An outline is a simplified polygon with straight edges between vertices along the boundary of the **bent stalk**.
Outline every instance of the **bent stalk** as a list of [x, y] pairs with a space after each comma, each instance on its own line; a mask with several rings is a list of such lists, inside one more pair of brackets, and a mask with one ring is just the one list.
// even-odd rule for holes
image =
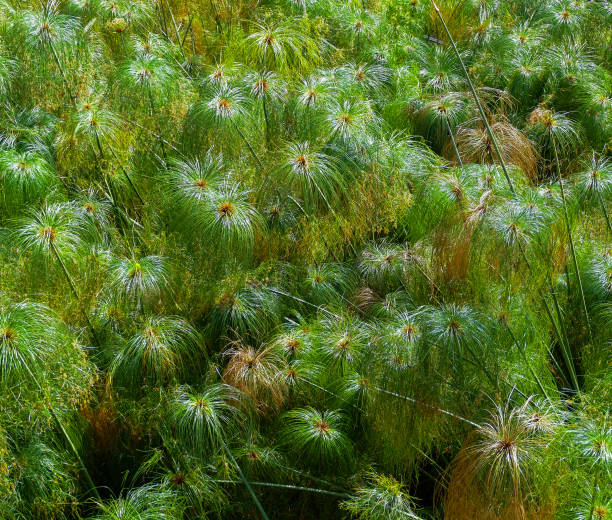
[[446, 24], [440, 10], [434, 1], [432, 0], [433, 6], [452, 45], [454, 51], [461, 65], [462, 69], [474, 98], [490, 139], [492, 142], [501, 165], [507, 182], [513, 194], [516, 195], [516, 193], [508, 172], [507, 168], [496, 139], [489, 124], [487, 117], [477, 94], [466, 67]]

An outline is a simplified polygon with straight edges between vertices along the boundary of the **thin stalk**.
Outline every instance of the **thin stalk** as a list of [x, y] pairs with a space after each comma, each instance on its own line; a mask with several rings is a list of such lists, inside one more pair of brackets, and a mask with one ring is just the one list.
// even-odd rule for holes
[[223, 446], [230, 460], [235, 467], [242, 481], [250, 494], [252, 499], [261, 515], [265, 520], [270, 520], [266, 513], [261, 503], [257, 497], [249, 482], [246, 478], [240, 467], [233, 456], [227, 445], [223, 441]]
[[322, 387], [312, 382], [307, 379], [300, 377], [299, 379], [304, 382], [312, 386], [325, 393], [329, 394], [334, 397], [348, 404], [357, 410], [363, 413], [364, 411], [358, 406], [351, 403], [337, 394]]
[[261, 170], [263, 170], [263, 166], [260, 160], [256, 154], [254, 150], [244, 134], [240, 129], [233, 119], [230, 119], [234, 127], [247, 146], [250, 152], [255, 159], [259, 166]]
[[[81, 303], [80, 296], [72, 279], [61, 257], [54, 244], [51, 242], [51, 248], [54, 255], [56, 259], [60, 265], [65, 276], [77, 301]], [[81, 310], [94, 339], [95, 343], [99, 346], [99, 342], [94, 328], [84, 308], [81, 306]]]
[[150, 104], [150, 117], [153, 117], [155, 114], [154, 102], [151, 87], [149, 83], [147, 90], [149, 100]]
[[513, 194], [516, 195], [516, 193], [508, 172], [506, 165], [495, 137], [490, 126], [486, 115], [462, 58], [450, 33], [439, 8], [436, 4], [434, 0], [432, 0], [433, 7], [437, 14], [452, 45], [454, 51], [460, 63], [465, 76], [478, 108], [482, 119], [486, 127], [487, 132], [491, 141], [492, 141], [501, 165], [507, 182]]
[[214, 12], [214, 16], [218, 33], [222, 35], [223, 34], [223, 30], [219, 14], [216, 6], [216, 2], [214, 0], [210, 0], [210, 3], [212, 8]]
[[536, 382], [542, 393], [549, 402], [550, 400], [544, 387], [537, 375], [531, 366], [526, 355], [524, 347], [517, 339], [507, 323], [506, 322], [506, 327], [512, 339], [517, 346], [523, 358], [523, 359]]
[[336, 484], [320, 478], [314, 476], [307, 472], [303, 471], [297, 469], [282, 465], [280, 465], [282, 468], [304, 477], [309, 480], [312, 480], [319, 483], [324, 484], [341, 491], [346, 491], [345, 488]]
[[433, 405], [431, 405], [422, 401], [415, 399], [393, 392], [377, 387], [372, 387], [376, 390], [380, 392], [418, 404], [438, 411], [449, 416], [464, 422], [478, 428], [479, 426], [478, 424], [470, 420], [452, 412], [443, 409]]
[[184, 45], [188, 35], [189, 35], [192, 27], [192, 24], [193, 20], [190, 13], [188, 8], [188, 22], [187, 26], [185, 30], [185, 34], [181, 42], [180, 43], [181, 47], [184, 47]]
[[76, 100], [70, 88], [68, 80], [62, 65], [59, 59], [59, 57], [52, 42], [48, 40], [48, 44], [52, 52], [55, 61], [57, 66], [60, 71], [66, 90], [71, 100], [76, 109]]
[[[573, 361], [569, 353], [569, 343], [567, 339], [567, 335], [564, 328], [559, 304], [554, 289], [549, 280], [549, 290], [553, 299], [557, 315], [559, 320], [559, 325], [554, 318], [547, 300], [541, 289], [538, 289], [538, 293], [544, 305], [547, 314], [552, 325], [560, 345], [567, 368], [570, 373], [570, 380], [576, 390], [580, 389], [579, 388], [578, 382]], [[530, 262], [528, 260], [521, 242], [518, 240], [517, 242], [524, 261], [530, 271], [532, 271]]]
[[163, 7], [160, 0], [160, 2], [156, 5], [158, 5], [160, 13], [160, 26], [165, 36], [167, 36], [167, 23], [164, 11], [163, 12]]
[[557, 173], [560, 186], [564, 211], [564, 215], [570, 246], [573, 263], [576, 274], [580, 292], [582, 305], [591, 343], [593, 342], [592, 332], [581, 277], [577, 262], [573, 238], [567, 209], [567, 205], [563, 183], [561, 176], [560, 166], [559, 162], [555, 138], [552, 139]]
[[77, 301], [80, 301], [80, 296], [72, 279], [68, 272], [66, 267], [54, 244], [51, 242], [51, 248], [54, 255], [56, 259], [60, 265], [65, 276]]
[[[491, 384], [497, 389], [499, 388], [497, 381], [490, 372], [487, 368], [485, 364], [481, 361], [470, 346], [466, 344], [465, 346], [468, 352], [473, 359], [472, 364], [483, 371], [483, 372]], [[462, 350], [458, 339], [456, 335], [453, 335], [454, 340], [458, 353]]]
[[[163, 432], [164, 428], [160, 428], [158, 431], [160, 435], [163, 445], [167, 450], [170, 457], [174, 465], [176, 471], [180, 470], [181, 465], [186, 470], [188, 470], [189, 466], [186, 459], [184, 454], [179, 450], [174, 448], [167, 440]], [[200, 500], [196, 501], [198, 511], [202, 518], [206, 518], [204, 509]], [[180, 461], [178, 464], [174, 458], [175, 455]], [[191, 487], [191, 485], [187, 483], [187, 486]]]
[[[268, 487], [282, 489], [294, 490], [301, 491], [305, 491], [333, 496], [343, 498], [350, 498], [352, 495], [345, 493], [340, 493], [317, 488], [313, 488], [293, 485], [281, 484], [274, 483], [268, 482], [251, 482], [252, 485], [257, 486]], [[236, 484], [236, 481], [228, 480], [224, 480], [218, 479], [213, 482], [232, 484]]]
[[307, 305], [315, 308], [320, 311], [324, 312], [335, 318], [339, 319], [339, 316], [329, 311], [322, 306], [318, 306], [300, 298], [290, 294], [278, 290], [270, 287], [266, 287], [266, 290], [278, 295], [288, 297], [294, 300]]
[[450, 138], [457, 158], [460, 167], [463, 167], [463, 165], [457, 145], [448, 119], [448, 116], [445, 116], [444, 118], [448, 132]]
[[[56, 422], [62, 434], [66, 440], [71, 450], [79, 463], [91, 489], [99, 501], [101, 501], [101, 497], [78, 451], [59, 416], [51, 406], [47, 407]], [[25, 367], [30, 377], [41, 392], [43, 392], [42, 387], [28, 365], [24, 364]]]
[[591, 502], [589, 512], [589, 520], [592, 520], [595, 508], [595, 506], [597, 495], [597, 489], [596, 482], [597, 482], [596, 478], [593, 478], [592, 491]]
[[110, 147], [111, 153], [115, 159], [117, 161], [120, 168], [127, 180], [130, 186], [136, 194], [142, 205], [144, 205], [144, 200], [142, 196], [140, 194], [137, 188], [134, 184], [131, 178], [126, 171], [119, 160], [112, 147]]
[[192, 56], [196, 57], [196, 44], [194, 26], [192, 22], [192, 19], [190, 19], [190, 28], [192, 51]]
[[169, 4], [168, 0], [166, 0], [166, 4], [171, 18], [171, 20], [173, 27], [177, 40], [181, 54], [184, 60], [186, 60], [182, 45], [181, 44], [181, 40], [174, 16]]
[[550, 280], [548, 282], [549, 286], [549, 290], [553, 298], [553, 302], [558, 319], [563, 333], [564, 341], [561, 342], [562, 353], [570, 374], [570, 378], [575, 390], [579, 390], [579, 386], [572, 353], [569, 343], [567, 332], [558, 300], [553, 286]]
[[104, 159], [104, 155], [103, 151], [99, 137], [98, 133], [95, 129], [94, 132], [97, 146], [100, 153], [100, 159]]
[[[310, 220], [310, 216], [305, 210], [301, 204], [293, 197], [289, 194], [288, 197], [300, 210], [306, 218], [308, 220]], [[336, 262], [340, 262], [334, 251], [333, 248], [330, 248], [326, 240], [322, 237], [323, 242], [328, 251], [332, 256], [332, 257]]]
[[598, 198], [605, 218], [609, 232], [612, 232], [612, 228], [607, 211], [605, 205], [605, 203], [601, 194], [598, 190], [597, 192]]
[[126, 122], [137, 127], [142, 130], [149, 132], [150, 134], [158, 139], [169, 147], [174, 151], [180, 154], [181, 152], [176, 147], [166, 140], [160, 135], [136, 122], [125, 118], [123, 118]]
[[267, 146], [269, 143], [269, 120], [267, 107], [266, 98], [265, 94], [262, 98], [262, 104], [264, 116], [265, 128], [265, 140]]

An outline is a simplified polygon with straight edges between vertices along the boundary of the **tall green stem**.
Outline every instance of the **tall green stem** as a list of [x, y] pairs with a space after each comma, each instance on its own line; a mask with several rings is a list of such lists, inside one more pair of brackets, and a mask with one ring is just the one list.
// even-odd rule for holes
[[[59, 253], [56, 248], [54, 243], [51, 243], [51, 248], [54, 255], [57, 261], [60, 265], [65, 276], [77, 301], [81, 303], [80, 296], [72, 279]], [[91, 332], [95, 343], [99, 346], [98, 338], [94, 328], [84, 308], [81, 306], [81, 310], [89, 328]]]
[[[553, 315], [547, 300], [541, 289], [538, 289], [538, 294], [542, 301], [560, 346], [569, 375], [569, 378], [576, 391], [579, 387], [574, 364], [569, 347], [567, 336], [563, 327], [562, 317], [555, 291], [549, 281], [549, 291], [553, 299], [559, 322], [558, 324]], [[519, 239], [518, 244], [522, 257], [530, 272], [533, 271], [522, 244]]]
[[372, 387], [377, 391], [399, 398], [436, 410], [441, 413], [445, 414], [449, 416], [462, 421], [475, 427], [479, 427], [478, 424], [470, 420], [452, 412], [443, 409], [416, 399], [412, 398], [390, 391], [377, 387]]
[[565, 362], [570, 373], [570, 378], [575, 390], [579, 390], [579, 385], [575, 368], [575, 365], [568, 337], [560, 307], [556, 294], [556, 293], [549, 279], [548, 283], [549, 285], [549, 290], [553, 299], [553, 302], [562, 333], [564, 338], [560, 343]]
[[444, 118], [448, 132], [450, 138], [457, 158], [460, 167], [463, 167], [463, 165], [461, 157], [457, 146], [456, 143], [448, 118], [445, 114]]
[[600, 191], [597, 191], [598, 198], [605, 218], [607, 226], [609, 232], [612, 232], [612, 228], [607, 211], [605, 205], [605, 203], [601, 194]]
[[186, 60], [185, 53], [184, 55], [183, 47], [181, 44], [181, 40], [176, 22], [173, 13], [169, 4], [168, 0], [166, 0], [166, 5], [168, 9], [175, 34], [177, 39], [177, 43], [179, 44], [179, 49], [183, 58], [183, 60]]
[[558, 156], [556, 142], [552, 135], [552, 141], [557, 173], [560, 186], [563, 204], [565, 222], [566, 224], [572, 258], [574, 267], [576, 274], [580, 292], [582, 305], [591, 343], [592, 343], [593, 339], [589, 316], [586, 303], [581, 276], [578, 266], [574, 244], [568, 212], [563, 180], [561, 176], [560, 166]]
[[111, 153], [117, 162], [122, 172], [126, 178], [130, 186], [137, 196], [141, 203], [142, 204], [144, 205], [144, 200], [139, 191], [128, 174], [127, 172], [121, 164], [117, 156], [112, 148], [110, 148], [111, 152]]
[[[48, 409], [56, 422], [63, 436], [67, 442], [70, 448], [81, 467], [91, 489], [99, 501], [101, 501], [100, 495], [78, 451], [59, 416], [56, 412], [53, 407], [49, 406]], [[39, 391], [44, 392], [38, 380], [30, 369], [25, 363], [25, 367], [30, 377], [39, 390]]]
[[[301, 491], [305, 491], [315, 493], [328, 495], [341, 498], [349, 498], [352, 496], [347, 493], [341, 493], [317, 488], [313, 488], [301, 486], [282, 484], [267, 482], [251, 482], [252, 485], [265, 487], [269, 487], [279, 489], [283, 489]], [[234, 484], [237, 482], [229, 480], [218, 479], [214, 481], [220, 483]]]
[[244, 484], [257, 508], [261, 515], [264, 520], [270, 520], [266, 513], [261, 503], [257, 497], [250, 483], [245, 476], [233, 455], [223, 440], [223, 446], [229, 459], [235, 467], [238, 473], [240, 478]]
[[59, 59], [59, 57], [52, 42], [50, 40], [48, 43], [53, 55], [55, 61], [57, 66], [60, 71], [63, 81], [64, 85], [69, 96], [71, 101], [76, 109], [76, 100], [70, 88], [67, 77]]
[[490, 139], [493, 144], [504, 173], [507, 182], [513, 194], [516, 194], [515, 190], [509, 175], [506, 165], [495, 137], [490, 126], [486, 115], [462, 58], [450, 33], [439, 8], [433, 0], [432, 1], [433, 6], [452, 45], [454, 51], [460, 63], [465, 76], [478, 108]]
[[256, 154], [254, 150], [244, 134], [232, 118], [231, 121], [235, 129], [247, 146], [252, 156], [253, 156], [261, 170], [263, 170], [263, 166], [260, 160]]
[[589, 511], [589, 516], [588, 520], [592, 520], [595, 508], [595, 505], [597, 497], [597, 480], [595, 476], [593, 479], [592, 489], [591, 493], [592, 493], [590, 506]]
[[516, 345], [520, 352], [522, 357], [539, 388], [542, 393], [547, 400], [549, 400], [547, 393], [543, 385], [535, 372], [531, 366], [527, 357], [523, 343], [520, 343], [507, 323], [506, 322], [506, 327], [513, 341]]
[[60, 265], [65, 276], [77, 301], [80, 301], [80, 296], [77, 290], [75, 285], [72, 280], [71, 276], [70, 276], [64, 263], [55, 246], [55, 244], [51, 243], [51, 248], [54, 255], [56, 259]]
[[100, 140], [99, 136], [97, 131], [94, 131], [95, 138], [98, 149], [100, 153], [100, 159], [104, 159], [104, 155]]
[[269, 120], [267, 106], [265, 94], [262, 99], [262, 104], [264, 116], [265, 128], [265, 137], [266, 147], [269, 143]]

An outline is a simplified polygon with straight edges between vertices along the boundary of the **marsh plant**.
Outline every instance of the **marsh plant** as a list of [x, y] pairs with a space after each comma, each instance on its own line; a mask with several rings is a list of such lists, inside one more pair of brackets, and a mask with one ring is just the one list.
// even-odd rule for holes
[[554, 0], [152, 0], [4, 0], [0, 6], [0, 516], [7, 520], [96, 520], [289, 519], [604, 520], [612, 515], [611, 349], [612, 345], [612, 7], [608, 1]]

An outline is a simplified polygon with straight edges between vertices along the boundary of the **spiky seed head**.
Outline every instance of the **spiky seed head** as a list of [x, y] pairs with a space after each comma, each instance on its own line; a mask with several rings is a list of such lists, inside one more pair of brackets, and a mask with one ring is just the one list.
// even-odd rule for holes
[[593, 511], [593, 517], [597, 520], [604, 520], [608, 518], [608, 511], [606, 507], [604, 506], [596, 506]]
[[289, 338], [286, 343], [286, 347], [290, 352], [294, 353], [301, 348], [301, 344], [299, 340], [295, 338]]
[[136, 262], [129, 271], [128, 273], [128, 277], [133, 278], [137, 276], [142, 273], [142, 266], [140, 263]]
[[0, 328], [0, 343], [11, 345], [16, 341], [17, 337], [17, 332], [10, 327], [7, 326]]
[[142, 68], [138, 69], [136, 73], [138, 77], [139, 77], [141, 81], [149, 79], [152, 75], [152, 71], [149, 68], [145, 67], [140, 67]]
[[180, 488], [185, 486], [187, 483], [187, 479], [186, 475], [182, 472], [177, 472], [179, 473], [174, 474], [171, 479], [170, 479], [173, 485]]
[[267, 93], [269, 89], [269, 84], [267, 80], [265, 79], [260, 79], [256, 81], [254, 88], [257, 92], [260, 92]]
[[227, 115], [229, 114], [231, 109], [231, 105], [230, 101], [226, 98], [220, 98], [217, 103], [217, 110], [223, 115]]
[[409, 341], [413, 341], [416, 337], [418, 333], [418, 332], [415, 326], [411, 324], [406, 324], [402, 329], [402, 335], [408, 339]]
[[331, 430], [329, 423], [325, 421], [320, 421], [316, 423], [315, 424], [315, 429], [318, 430], [321, 435], [329, 435], [329, 434]]
[[201, 398], [195, 398], [193, 402], [194, 406], [200, 413], [204, 414], [208, 412], [210, 407], [209, 404], [208, 400]]
[[55, 229], [49, 226], [44, 226], [39, 232], [39, 236], [45, 241], [49, 243], [53, 243], [54, 242], [56, 237], [56, 233]]
[[230, 202], [228, 201], [224, 201], [218, 206], [217, 210], [220, 216], [220, 217], [229, 219], [233, 216], [235, 209], [234, 205]]
[[462, 328], [460, 323], [456, 320], [450, 320], [448, 324], [448, 330], [450, 334], [455, 335], [460, 333], [461, 329]]

